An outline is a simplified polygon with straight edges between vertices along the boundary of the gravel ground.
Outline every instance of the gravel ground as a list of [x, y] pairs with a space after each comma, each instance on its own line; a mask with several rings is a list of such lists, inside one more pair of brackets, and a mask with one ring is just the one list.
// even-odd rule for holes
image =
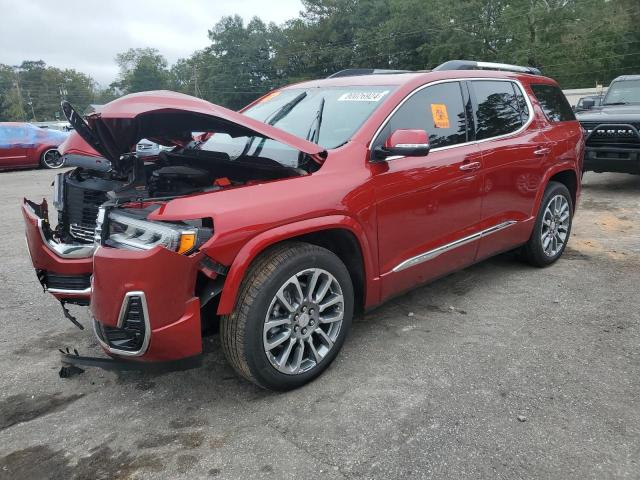
[[[84, 355], [100, 354], [92, 335], [78, 330], [63, 318], [59, 305], [39, 288], [24, 243], [19, 201], [23, 195], [36, 199], [49, 193], [53, 173], [45, 170], [0, 173], [0, 285], [0, 478], [22, 479], [173, 478], [337, 478], [395, 479], [400, 478], [581, 479], [640, 478], [640, 312], [637, 305], [640, 280], [640, 177], [587, 173], [580, 208], [569, 247], [560, 262], [544, 270], [529, 268], [507, 253], [409, 293], [356, 320], [344, 348], [332, 366], [316, 382], [294, 392], [278, 394], [263, 391], [237, 378], [222, 356], [217, 336], [207, 340], [205, 363], [200, 369], [170, 374], [111, 373], [93, 369], [67, 380], [59, 379], [57, 347], [76, 346]], [[71, 307], [83, 323], [89, 324], [85, 308]]]

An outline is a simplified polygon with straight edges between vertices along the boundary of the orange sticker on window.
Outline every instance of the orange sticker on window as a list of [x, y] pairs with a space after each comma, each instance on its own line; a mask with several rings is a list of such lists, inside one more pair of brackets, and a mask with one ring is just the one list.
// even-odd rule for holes
[[282, 93], [280, 91], [276, 91], [268, 94], [259, 101], [259, 103], [263, 103], [267, 102], [276, 97]]
[[434, 122], [435, 128], [450, 128], [450, 124], [446, 104], [431, 104], [431, 109]]

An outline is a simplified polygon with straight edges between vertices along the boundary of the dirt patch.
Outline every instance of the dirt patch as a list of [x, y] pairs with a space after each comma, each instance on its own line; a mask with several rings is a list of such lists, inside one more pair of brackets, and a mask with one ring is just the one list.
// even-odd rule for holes
[[571, 241], [572, 248], [570, 247], [573, 251], [587, 256], [605, 256], [615, 260], [626, 260], [627, 256], [624, 252], [621, 252], [607, 249], [602, 243], [594, 239], [584, 239], [573, 237]]
[[586, 254], [574, 249], [570, 247], [566, 247], [563, 253], [562, 258], [564, 260], [584, 260], [586, 261], [590, 260], [590, 256]]
[[169, 427], [173, 429], [178, 429], [198, 427], [207, 425], [207, 421], [202, 421], [196, 418], [192, 417], [188, 417], [184, 418], [179, 418], [169, 421]]
[[149, 455], [133, 456], [126, 452], [114, 452], [110, 447], [102, 445], [91, 450], [89, 455], [79, 459], [76, 465], [71, 464], [71, 457], [62, 450], [54, 450], [47, 446], [38, 445], [13, 452], [4, 457], [0, 458], [0, 479], [10, 479], [14, 480], [23, 479], [35, 480], [46, 479], [97, 480], [127, 479], [140, 470], [158, 472], [164, 469], [162, 462], [156, 457]]
[[69, 467], [67, 458], [59, 451], [54, 451], [50, 447], [42, 445], [38, 445], [13, 452], [0, 459], [0, 479], [31, 479], [35, 480], [56, 478], [63, 479], [67, 479], [72, 478], [73, 469]]
[[227, 438], [226, 434], [225, 436], [212, 438], [209, 442], [209, 444], [210, 448], [215, 449], [221, 448], [225, 446]]
[[613, 211], [619, 208], [609, 202], [596, 200], [592, 198], [583, 198], [580, 203], [579, 208], [581, 209], [585, 209], [599, 211]]
[[148, 391], [153, 389], [156, 385], [156, 383], [152, 381], [145, 379], [142, 380], [136, 383], [135, 389], [137, 390], [144, 391]]
[[13, 351], [14, 355], [22, 356], [37, 357], [41, 356], [43, 352], [56, 351], [61, 348], [74, 345], [81, 342], [84, 344], [80, 335], [74, 335], [66, 332], [62, 333], [57, 333], [45, 332], [39, 335], [35, 340], [26, 344]]
[[[157, 472], [164, 470], [164, 466], [160, 459], [152, 455], [148, 454], [137, 456], [133, 456], [128, 452], [121, 451], [115, 452], [109, 447], [103, 445], [93, 450], [90, 456], [81, 458], [73, 470], [75, 474], [71, 477], [75, 480], [93, 480], [126, 479], [130, 478], [135, 473], [141, 470]], [[62, 477], [50, 477], [53, 478], [64, 478]]]
[[59, 393], [53, 394], [43, 394], [37, 395], [23, 394], [13, 395], [6, 398], [0, 402], [0, 431], [13, 425], [30, 421], [47, 414], [62, 410], [70, 404], [83, 397], [83, 394], [75, 394], [66, 396]]
[[180, 473], [185, 473], [196, 465], [199, 461], [199, 457], [192, 455], [185, 454], [183, 455], [179, 455], [176, 460], [177, 468]]
[[175, 443], [179, 443], [183, 448], [192, 449], [197, 448], [203, 444], [204, 440], [204, 434], [200, 432], [187, 432], [185, 433], [159, 434], [153, 434], [149, 435], [144, 438], [137, 441], [136, 446], [141, 449], [148, 449], [162, 447]]
[[596, 222], [604, 231], [610, 234], [626, 233], [634, 227], [634, 223], [628, 220], [623, 220], [623, 219], [611, 214], [603, 214], [598, 216], [598, 218]]

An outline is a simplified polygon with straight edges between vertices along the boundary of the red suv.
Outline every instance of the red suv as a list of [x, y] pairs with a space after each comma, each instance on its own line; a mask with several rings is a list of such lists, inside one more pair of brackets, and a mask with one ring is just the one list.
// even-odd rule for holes
[[[331, 78], [295, 84], [269, 93], [238, 113], [190, 96], [169, 92], [148, 92], [124, 96], [82, 120], [68, 104], [62, 105], [76, 131], [61, 148], [67, 164], [77, 167], [56, 177], [53, 203], [59, 216], [55, 229], [48, 222], [47, 205], [24, 200], [23, 211], [30, 254], [42, 286], [64, 303], [90, 304], [95, 334], [111, 359], [65, 356], [66, 363], [130, 366], [135, 362], [171, 362], [201, 358], [203, 330], [219, 321], [222, 349], [238, 374], [263, 387], [282, 390], [298, 387], [320, 374], [338, 354], [356, 312], [367, 310], [408, 289], [501, 252], [519, 248], [530, 263], [541, 268], [558, 260], [567, 243], [579, 192], [584, 144], [582, 130], [555, 81], [521, 67], [490, 66], [514, 71], [481, 70], [465, 61], [429, 72], [355, 75], [345, 71]], [[162, 151], [152, 163], [135, 156], [136, 143], [143, 138], [174, 148]]]

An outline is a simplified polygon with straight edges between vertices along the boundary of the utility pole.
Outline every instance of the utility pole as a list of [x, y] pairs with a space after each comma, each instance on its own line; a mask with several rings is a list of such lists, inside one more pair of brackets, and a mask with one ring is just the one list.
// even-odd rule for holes
[[30, 91], [27, 91], [28, 99], [28, 100], [27, 104], [31, 107], [32, 117], [32, 121], [36, 121], [36, 118], [34, 110], [33, 103], [30, 93]]
[[[59, 90], [61, 101], [61, 102], [66, 100], [67, 92], [66, 88], [64, 84], [59, 84]], [[62, 107], [60, 106], [61, 111], [59, 112], [62, 114], [62, 118], [64, 118], [64, 112], [62, 111]]]
[[20, 67], [13, 67], [17, 70], [15, 70], [16, 76], [15, 75], [16, 80], [14, 81], [14, 85], [16, 88], [18, 96], [20, 112], [21, 119], [26, 121], [26, 117], [24, 109], [22, 96], [20, 86], [20, 80], [18, 68]]
[[194, 96], [201, 98], [201, 93], [199, 89], [198, 82], [197, 65], [193, 65], [193, 72], [192, 79], [194, 83]]

